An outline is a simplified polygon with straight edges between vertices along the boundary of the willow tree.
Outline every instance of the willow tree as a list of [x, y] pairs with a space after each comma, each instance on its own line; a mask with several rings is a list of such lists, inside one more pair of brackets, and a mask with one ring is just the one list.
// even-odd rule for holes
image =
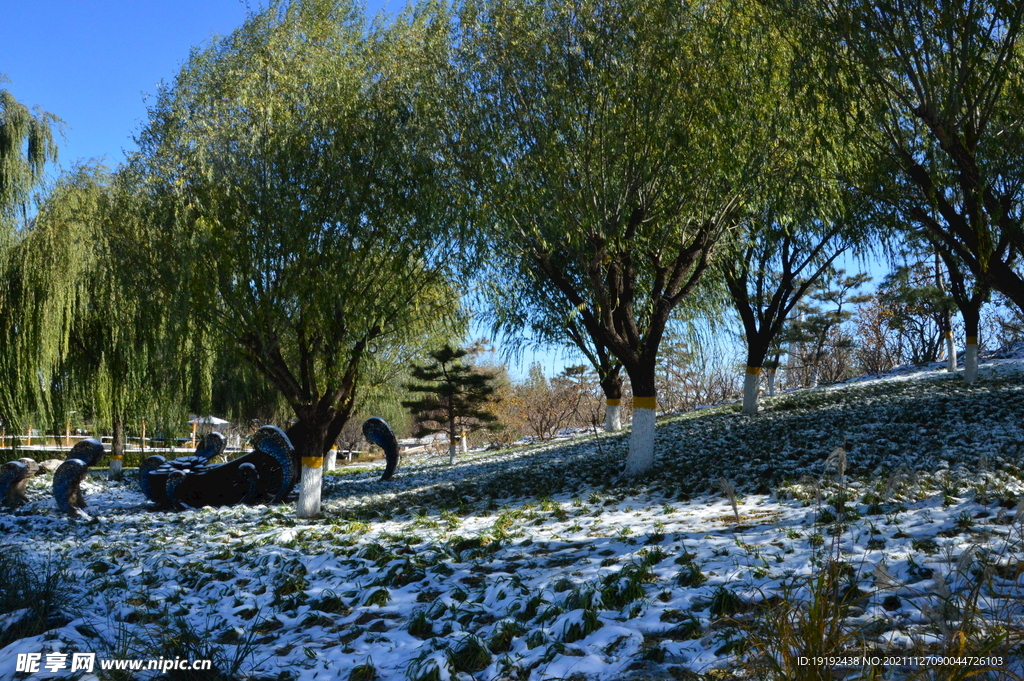
[[[42, 180], [46, 166], [57, 159], [57, 148], [53, 135], [54, 128], [60, 123], [54, 115], [37, 110], [31, 110], [16, 100], [9, 91], [0, 88], [0, 217], [11, 217], [14, 212], [25, 207], [32, 191]], [[0, 74], [0, 82], [7, 80]]]
[[746, 238], [721, 262], [721, 270], [744, 330], [747, 352], [742, 411], [753, 416], [758, 410], [759, 382], [768, 354], [796, 306], [850, 244], [849, 238], [843, 235], [844, 224], [840, 221], [823, 224], [799, 225], [786, 224], [770, 213], [749, 217], [744, 221], [747, 228]]
[[605, 399], [605, 430], [611, 432], [621, 430], [621, 404], [624, 380], [621, 364], [601, 341], [590, 334], [563, 293], [543, 276], [538, 277], [530, 261], [523, 260], [504, 250], [503, 244], [495, 244], [489, 267], [482, 272], [481, 299], [484, 306], [480, 318], [490, 323], [492, 334], [503, 339], [503, 344], [514, 356], [532, 343], [537, 347], [558, 347], [584, 356], [596, 373]]
[[79, 168], [60, 177], [41, 203], [36, 214], [20, 233], [17, 263], [20, 292], [18, 309], [10, 311], [17, 331], [17, 341], [14, 347], [21, 370], [19, 380], [15, 381], [18, 401], [33, 407], [37, 417], [52, 423], [63, 422], [67, 412], [82, 405], [71, 396], [76, 390], [75, 381], [65, 375], [64, 363], [69, 354], [79, 349], [71, 327], [88, 314], [88, 295], [83, 295], [86, 284], [96, 273], [97, 254], [95, 248], [104, 180], [102, 172], [95, 169]]
[[473, 102], [464, 107], [469, 149], [479, 160], [494, 243], [511, 250], [563, 295], [596, 345], [607, 349], [622, 365], [632, 384], [634, 416], [626, 473], [641, 474], [653, 465], [657, 355], [672, 310], [690, 295], [708, 267], [713, 250], [734, 225], [738, 207], [760, 172], [765, 172], [777, 148], [772, 139], [762, 139], [761, 121], [772, 115], [769, 95], [777, 86], [774, 41], [757, 22], [725, 3], [680, 2], [664, 0], [584, 0], [580, 2], [482, 0], [468, 3], [460, 24], [464, 30], [462, 62]]
[[[31, 109], [16, 100], [9, 91], [0, 88], [0, 378], [0, 405], [4, 427], [19, 421], [33, 411], [38, 412], [41, 384], [32, 370], [31, 344], [26, 341], [26, 327], [18, 322], [27, 310], [24, 261], [23, 232], [15, 227], [24, 228], [33, 191], [43, 180], [47, 164], [57, 160], [57, 149], [53, 134], [60, 121], [51, 114]], [[7, 80], [0, 74], [0, 82]]]
[[890, 202], [963, 263], [981, 283], [1001, 292], [1024, 310], [1024, 278], [1015, 266], [1016, 255], [1024, 250], [1024, 185], [1021, 181], [1024, 134], [1019, 121], [1024, 99], [1024, 47], [1019, 43], [1024, 29], [1024, 4], [1005, 0], [939, 0], [923, 3], [902, 0], [881, 4], [864, 0], [815, 0], [811, 2], [770, 1], [791, 19], [796, 42], [829, 58], [827, 76], [834, 86], [832, 105], [849, 116], [850, 125], [860, 130], [897, 169], [887, 182], [863, 188], [875, 196]]
[[447, 99], [445, 71], [450, 41], [448, 17], [436, 5], [410, 11], [388, 25], [365, 26], [359, 7], [342, 0], [300, 0], [272, 5], [250, 17], [233, 34], [193, 53], [174, 81], [161, 90], [123, 178], [136, 196], [135, 216], [120, 239], [140, 287], [177, 316], [181, 325], [204, 325], [236, 349], [286, 400], [299, 420], [290, 433], [301, 456], [323, 456], [351, 414], [367, 356], [378, 347], [402, 343], [419, 321], [444, 319], [455, 305], [445, 271], [462, 243], [450, 233], [461, 223], [446, 166], [445, 129], [441, 108]]
[[189, 385], [182, 365], [170, 365], [162, 337], [166, 324], [162, 308], [123, 288], [118, 274], [125, 266], [109, 239], [108, 223], [113, 218], [110, 177], [102, 167], [79, 166], [61, 175], [39, 205], [37, 213], [20, 233], [15, 259], [18, 287], [17, 305], [9, 311], [10, 331], [6, 339], [17, 373], [5, 382], [11, 402], [33, 411], [37, 423], [50, 423], [59, 430], [74, 410], [97, 426], [113, 430], [112, 455], [123, 452], [125, 428], [131, 420], [157, 416], [156, 421], [185, 421]]

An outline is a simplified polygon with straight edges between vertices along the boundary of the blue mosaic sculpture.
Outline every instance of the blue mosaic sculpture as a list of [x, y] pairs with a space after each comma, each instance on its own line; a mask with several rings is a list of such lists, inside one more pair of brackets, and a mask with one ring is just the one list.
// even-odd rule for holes
[[208, 506], [222, 506], [240, 504], [280, 503], [292, 488], [294, 477], [293, 447], [284, 432], [275, 426], [263, 426], [252, 437], [253, 451], [227, 463], [212, 465], [208, 462], [224, 450], [224, 437], [218, 433], [208, 434], [198, 445], [195, 455], [168, 461], [160, 456], [152, 456], [146, 459], [140, 467], [139, 477], [140, 486], [146, 497], [160, 507], [178, 510]]
[[397, 441], [393, 432], [386, 421], [378, 417], [372, 417], [364, 422], [362, 429], [364, 436], [370, 442], [379, 446], [384, 450], [386, 463], [385, 470], [381, 478], [382, 481], [389, 481], [392, 477], [397, 468], [399, 460], [399, 453]]
[[80, 486], [88, 474], [88, 469], [99, 461], [104, 453], [103, 446], [99, 441], [90, 438], [78, 442], [69, 453], [67, 458], [57, 469], [54, 474], [52, 486], [53, 493], [58, 510], [69, 515], [87, 517], [83, 510], [86, 506]]
[[33, 459], [23, 458], [18, 460], [5, 463], [0, 469], [0, 505], [13, 507], [27, 502], [28, 498], [25, 490], [28, 480], [38, 472], [39, 466]]
[[[181, 510], [206, 506], [276, 503], [282, 502], [299, 478], [300, 468], [298, 453], [287, 435], [275, 426], [263, 426], [252, 436], [254, 451], [227, 463], [212, 465], [209, 461], [224, 451], [224, 437], [218, 433], [211, 433], [200, 442], [194, 455], [168, 461], [163, 456], [150, 456], [139, 468], [139, 483], [144, 495], [162, 509]], [[386, 465], [382, 480], [390, 480], [398, 466], [398, 444], [393, 432], [384, 420], [374, 417], [363, 423], [363, 433], [368, 440], [385, 450]]]

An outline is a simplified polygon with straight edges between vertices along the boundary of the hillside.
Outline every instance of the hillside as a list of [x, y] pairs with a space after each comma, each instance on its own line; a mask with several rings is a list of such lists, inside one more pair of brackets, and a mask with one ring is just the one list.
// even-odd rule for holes
[[[757, 418], [744, 417], [733, 404], [659, 419], [657, 469], [644, 480], [619, 480], [627, 435], [592, 435], [494, 453], [473, 452], [451, 468], [440, 460], [405, 464], [391, 484], [378, 482], [379, 471], [331, 475], [325, 483], [324, 519], [298, 522], [292, 505], [198, 510], [175, 514], [149, 512], [133, 486], [96, 479], [86, 491], [92, 521], [66, 520], [53, 510], [49, 475], [33, 480], [29, 505], [0, 512], [0, 574], [16, 574], [0, 592], [0, 678], [156, 678], [157, 673], [46, 671], [28, 676], [14, 672], [18, 653], [92, 652], [102, 659], [211, 659], [226, 679], [635, 679], [796, 678], [791, 646], [817, 640], [819, 654], [992, 656], [994, 670], [1022, 672], [1024, 510], [1017, 503], [1024, 498], [1024, 361], [1009, 356], [984, 362], [976, 386], [936, 369], [907, 371], [772, 398]], [[29, 589], [60, 582], [52, 596], [18, 601], [19, 578]], [[718, 480], [723, 476], [737, 489], [735, 510]], [[884, 678], [901, 678], [923, 667], [892, 667]], [[953, 665], [942, 672], [965, 674], [976, 667]]]

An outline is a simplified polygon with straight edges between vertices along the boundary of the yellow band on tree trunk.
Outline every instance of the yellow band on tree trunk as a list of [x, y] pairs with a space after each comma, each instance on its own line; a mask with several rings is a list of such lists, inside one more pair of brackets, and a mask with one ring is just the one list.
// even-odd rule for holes
[[977, 336], [967, 336], [966, 340], [966, 344], [969, 345], [976, 345], [978, 344], [978, 340]]
[[606, 402], [607, 406], [620, 406], [621, 404], [621, 399], [607, 399]]
[[302, 457], [301, 462], [303, 467], [308, 468], [322, 468], [324, 459], [322, 457]]
[[754, 376], [760, 375], [761, 371], [762, 371], [762, 367], [747, 366], [746, 369], [746, 373], [750, 375], [756, 375]]
[[649, 409], [653, 410], [656, 409], [657, 403], [656, 397], [647, 397], [633, 396], [633, 409]]
[[948, 338], [953, 338], [954, 335], [952, 331], [948, 331], [945, 333], [945, 337]]
[[111, 454], [109, 458], [112, 460], [121, 460], [123, 459], [123, 455], [117, 455]]

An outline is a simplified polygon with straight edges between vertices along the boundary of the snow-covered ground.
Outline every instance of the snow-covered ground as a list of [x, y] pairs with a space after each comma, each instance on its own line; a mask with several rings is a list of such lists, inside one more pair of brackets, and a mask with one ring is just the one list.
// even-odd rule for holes
[[[18, 653], [87, 652], [106, 659], [209, 658], [230, 678], [323, 680], [662, 679], [726, 678], [725, 672], [767, 679], [768, 671], [741, 671], [762, 653], [778, 655], [785, 628], [805, 625], [815, 577], [836, 576], [831, 596], [848, 654], [1002, 656], [995, 670], [1022, 672], [1024, 497], [1024, 361], [1012, 354], [983, 362], [976, 386], [931, 367], [775, 397], [752, 419], [731, 404], [658, 421], [656, 470], [640, 481], [619, 478], [627, 446], [625, 435], [586, 436], [496, 453], [472, 452], [450, 468], [446, 456], [403, 467], [391, 483], [378, 482], [379, 470], [326, 477], [323, 520], [297, 521], [293, 505], [152, 512], [134, 487], [94, 478], [85, 486], [91, 521], [63, 518], [53, 509], [49, 475], [31, 481], [29, 505], [0, 512], [0, 556], [25, 551], [38, 570], [66, 566], [68, 598], [45, 633], [16, 640], [0, 650], [0, 679], [156, 678], [156, 671], [126, 676], [61, 672], [15, 673]], [[738, 489], [735, 510], [717, 482], [723, 476]], [[884, 679], [921, 669], [891, 666]], [[18, 618], [0, 614], [0, 636]], [[833, 453], [845, 445], [845, 466]]]

